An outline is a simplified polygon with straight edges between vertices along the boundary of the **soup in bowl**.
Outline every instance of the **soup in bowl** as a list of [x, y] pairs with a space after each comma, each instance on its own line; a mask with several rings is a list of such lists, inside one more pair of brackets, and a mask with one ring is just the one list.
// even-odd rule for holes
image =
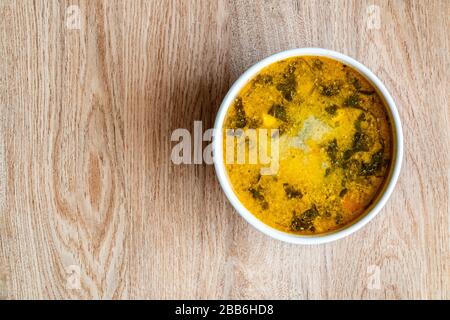
[[216, 171], [221, 185], [232, 204], [243, 217], [259, 230], [277, 239], [295, 243], [319, 243], [335, 240], [351, 233], [365, 224], [379, 212], [392, 191], [399, 173], [402, 156], [402, 139], [400, 122], [395, 104], [384, 86], [373, 73], [356, 61], [339, 53], [322, 49], [295, 49], [280, 53], [265, 59], [252, 67], [237, 80], [223, 101], [216, 120], [213, 146]]

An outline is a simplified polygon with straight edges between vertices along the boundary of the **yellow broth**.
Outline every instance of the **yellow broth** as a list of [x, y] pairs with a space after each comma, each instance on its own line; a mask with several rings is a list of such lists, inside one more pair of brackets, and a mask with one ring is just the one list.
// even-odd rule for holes
[[[342, 228], [364, 213], [377, 196], [388, 174], [392, 152], [392, 133], [388, 115], [382, 100], [375, 89], [365, 78], [352, 68], [338, 61], [321, 57], [304, 56], [290, 58], [272, 64], [265, 68], [243, 87], [228, 111], [224, 127], [224, 153], [226, 158], [225, 138], [230, 134], [226, 129], [279, 129], [279, 169], [275, 175], [260, 175], [260, 169], [267, 165], [226, 163], [226, 170], [235, 193], [244, 206], [264, 223], [281, 231], [298, 234], [318, 234]], [[247, 151], [253, 147], [247, 146]]]

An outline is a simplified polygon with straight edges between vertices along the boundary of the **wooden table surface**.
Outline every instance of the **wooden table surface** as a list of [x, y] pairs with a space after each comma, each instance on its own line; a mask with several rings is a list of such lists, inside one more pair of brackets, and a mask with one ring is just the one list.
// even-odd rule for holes
[[[341, 298], [450, 298], [449, 177], [449, 129], [450, 1], [436, 1], [33, 1], [0, 1], [0, 297], [7, 299], [76, 298], [288, 298], [292, 299]], [[397, 104], [403, 124], [405, 146], [404, 163], [398, 185], [386, 206], [371, 223], [353, 235], [333, 243], [314, 246], [289, 245], [267, 237], [247, 224], [225, 199], [211, 165], [176, 165], [171, 162], [171, 132], [178, 127], [192, 130], [194, 120], [202, 120], [204, 129], [211, 127], [221, 101], [233, 81], [250, 65], [273, 53], [290, 48], [311, 46], [332, 49], [352, 56], [373, 70], [389, 89]]]

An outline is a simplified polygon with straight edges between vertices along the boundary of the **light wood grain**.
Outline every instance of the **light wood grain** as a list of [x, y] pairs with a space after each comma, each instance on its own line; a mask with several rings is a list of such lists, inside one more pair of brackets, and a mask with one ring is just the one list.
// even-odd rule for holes
[[[204, 1], [0, 1], [0, 297], [7, 299], [133, 298], [334, 298], [425, 298], [450, 299], [449, 176], [449, 128], [450, 2], [443, 1]], [[337, 242], [318, 246], [295, 246], [273, 240], [251, 228], [232, 208], [217, 183], [212, 165], [175, 165], [170, 162], [171, 132], [178, 127], [192, 130], [193, 120], [202, 120], [204, 128], [211, 127], [220, 102], [231, 84], [247, 67], [268, 55], [291, 47], [328, 47], [354, 57], [373, 70], [387, 86], [398, 105], [405, 136], [405, 157], [401, 177], [391, 199], [376, 219], [356, 234]], [[78, 5], [81, 12], [81, 30], [68, 30], [65, 18], [68, 5]], [[367, 28], [367, 5], [378, 4], [381, 14], [380, 30]], [[80, 288], [70, 289], [70, 266], [80, 267]]]

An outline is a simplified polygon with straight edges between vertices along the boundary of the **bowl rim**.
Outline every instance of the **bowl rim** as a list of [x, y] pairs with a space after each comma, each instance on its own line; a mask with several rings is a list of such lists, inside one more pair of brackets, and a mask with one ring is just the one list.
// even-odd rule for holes
[[[400, 118], [396, 105], [392, 97], [380, 79], [363, 64], [348, 56], [338, 52], [321, 48], [297, 48], [279, 52], [267, 57], [248, 68], [233, 84], [224, 98], [218, 111], [214, 125], [214, 132], [212, 145], [215, 170], [220, 184], [226, 196], [238, 213], [251, 225], [263, 233], [273, 238], [286, 242], [296, 244], [319, 244], [334, 241], [350, 235], [360, 229], [376, 216], [385, 205], [392, 193], [399, 177], [403, 156], [403, 136]], [[288, 233], [278, 230], [264, 223], [255, 216], [242, 204], [233, 190], [224, 165], [222, 140], [223, 136], [223, 125], [226, 114], [233, 101], [244, 85], [248, 83], [257, 73], [265, 67], [275, 62], [296, 56], [322, 56], [337, 60], [353, 68], [370, 81], [384, 100], [390, 116], [393, 139], [393, 163], [391, 162], [390, 172], [382, 190], [372, 208], [348, 225], [332, 232], [314, 235], [300, 235]]]

